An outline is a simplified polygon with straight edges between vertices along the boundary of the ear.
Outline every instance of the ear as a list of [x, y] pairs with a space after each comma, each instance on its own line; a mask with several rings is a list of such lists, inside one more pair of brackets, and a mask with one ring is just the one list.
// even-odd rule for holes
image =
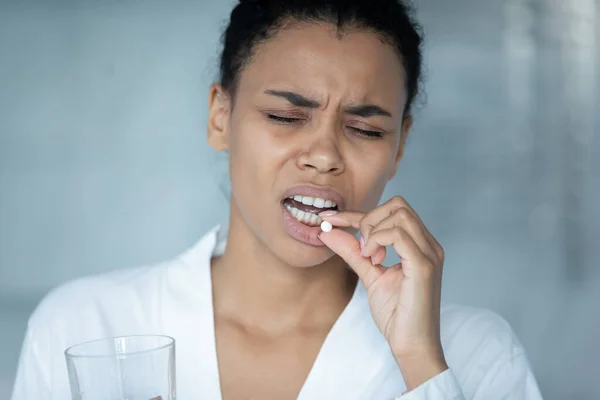
[[398, 152], [396, 156], [394, 169], [389, 178], [391, 180], [396, 175], [399, 164], [403, 156], [405, 147], [406, 141], [411, 129], [413, 124], [413, 117], [409, 115], [404, 118], [402, 122], [400, 144], [399, 142]]
[[227, 91], [219, 84], [214, 83], [210, 86], [209, 93], [209, 108], [207, 132], [207, 137], [209, 145], [216, 151], [224, 151], [228, 150], [229, 140], [229, 128], [228, 124], [230, 115], [231, 105], [230, 97]]

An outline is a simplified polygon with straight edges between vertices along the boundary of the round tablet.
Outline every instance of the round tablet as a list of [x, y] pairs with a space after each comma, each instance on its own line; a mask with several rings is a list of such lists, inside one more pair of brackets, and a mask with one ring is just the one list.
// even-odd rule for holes
[[322, 231], [325, 232], [329, 232], [331, 231], [333, 227], [331, 223], [327, 221], [323, 221], [320, 226]]

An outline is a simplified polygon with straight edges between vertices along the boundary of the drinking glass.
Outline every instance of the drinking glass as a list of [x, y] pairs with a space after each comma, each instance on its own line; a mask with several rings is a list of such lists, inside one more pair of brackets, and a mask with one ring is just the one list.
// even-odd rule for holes
[[97, 340], [76, 345], [67, 349], [65, 353], [72, 397], [73, 400], [176, 400], [175, 377], [175, 342], [173, 338], [167, 336], [151, 335], [117, 337]]

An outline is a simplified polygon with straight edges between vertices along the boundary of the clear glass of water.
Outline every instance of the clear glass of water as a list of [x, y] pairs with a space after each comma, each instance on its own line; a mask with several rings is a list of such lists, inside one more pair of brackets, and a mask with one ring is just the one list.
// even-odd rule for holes
[[73, 400], [176, 400], [175, 369], [175, 342], [173, 338], [167, 336], [151, 335], [141, 335], [110, 338], [97, 340], [76, 345], [67, 349], [65, 353], [72, 397]]

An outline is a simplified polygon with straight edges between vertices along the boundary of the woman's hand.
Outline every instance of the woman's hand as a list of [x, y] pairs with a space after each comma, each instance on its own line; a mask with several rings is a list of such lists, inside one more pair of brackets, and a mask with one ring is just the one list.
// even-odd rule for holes
[[[326, 211], [321, 219], [331, 222], [334, 227], [352, 227], [360, 230], [361, 237], [360, 241], [344, 230], [336, 229], [320, 235], [321, 241], [345, 260], [348, 265], [355, 271], [367, 289], [370, 307], [375, 323], [386, 339], [399, 365], [408, 389], [411, 390], [448, 368], [445, 361], [440, 339], [440, 307], [442, 268], [444, 259], [443, 249], [427, 229], [417, 214], [403, 198], [395, 197], [368, 213], [345, 211], [328, 216]], [[386, 246], [391, 246], [402, 260], [399, 264], [389, 267], [382, 266], [386, 253]]]

